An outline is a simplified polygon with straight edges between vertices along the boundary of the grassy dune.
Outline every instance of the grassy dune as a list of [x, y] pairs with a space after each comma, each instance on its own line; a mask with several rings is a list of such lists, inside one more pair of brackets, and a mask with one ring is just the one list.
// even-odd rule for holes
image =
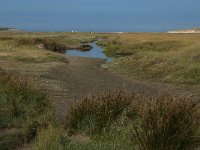
[[104, 41], [99, 42], [99, 44], [105, 47], [105, 53], [116, 58], [115, 60], [109, 67], [119, 71], [119, 72], [131, 75], [138, 79], [145, 79], [156, 80], [164, 82], [180, 83], [189, 84], [200, 84], [200, 49], [199, 40], [200, 42], [200, 34], [162, 34], [144, 33], [139, 34], [122, 34], [110, 36]]

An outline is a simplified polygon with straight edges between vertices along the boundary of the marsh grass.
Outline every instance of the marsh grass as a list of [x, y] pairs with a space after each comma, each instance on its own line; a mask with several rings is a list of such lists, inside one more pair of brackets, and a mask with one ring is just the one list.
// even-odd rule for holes
[[199, 148], [200, 144], [200, 120], [199, 107], [199, 103], [193, 100], [189, 97], [172, 97], [166, 94], [152, 98], [144, 98], [139, 104], [136, 108], [139, 115], [139, 120], [137, 124], [133, 128], [132, 133], [133, 137], [132, 139], [135, 145], [136, 149], [143, 150], [189, 150]]
[[34, 145], [34, 149], [41, 150], [53, 150], [57, 149], [58, 150], [69, 149], [68, 147], [70, 142], [71, 142], [69, 138], [68, 133], [61, 127], [56, 127], [51, 125], [46, 128], [39, 131], [39, 134]]
[[[179, 97], [177, 96], [173, 97], [167, 94], [154, 95], [154, 97], [142, 96], [135, 97], [134, 94], [119, 91], [115, 91], [93, 96], [87, 97], [83, 100], [70, 107], [66, 120], [65, 128], [57, 128], [53, 127], [47, 128], [41, 131], [36, 143], [37, 149], [43, 149], [47, 148], [51, 149], [51, 146], [56, 149], [72, 149], [77, 150], [88, 149], [111, 150], [120, 149], [155, 150], [192, 150], [200, 147], [200, 122], [199, 103], [190, 97]], [[73, 138], [77, 136], [80, 138]]]
[[66, 127], [73, 131], [83, 131], [89, 134], [99, 133], [100, 132], [114, 122], [132, 102], [134, 95], [125, 94], [124, 92], [118, 91], [113, 91], [115, 92], [110, 92], [103, 94], [95, 96], [91, 96], [86, 98], [82, 101], [73, 105], [70, 109], [68, 113], [66, 125]]
[[61, 150], [65, 149], [66, 150], [110, 150], [121, 149], [132, 150], [133, 148], [132, 142], [131, 139], [131, 127], [124, 126], [120, 125], [122, 126], [112, 126], [110, 131], [100, 134], [88, 138], [87, 136], [83, 135], [76, 135], [79, 137], [71, 137], [66, 130], [61, 127], [62, 128], [51, 127], [44, 129], [40, 131], [35, 143], [34, 144], [34, 148], [39, 150], [48, 149], [52, 150], [56, 149]]
[[147, 51], [164, 52], [175, 51], [179, 50], [179, 49], [184, 47], [185, 44], [179, 41], [175, 41], [171, 40], [173, 41], [149, 41], [141, 42], [143, 41], [137, 42], [128, 43], [117, 41], [119, 42], [113, 41], [101, 41], [100, 40], [99, 45], [103, 45], [105, 48], [105, 52], [107, 55], [115, 57], [122, 56], [132, 55], [136, 53], [136, 52], [143, 51]]
[[13, 149], [35, 138], [38, 129], [46, 126], [50, 122], [52, 121], [53, 116], [53, 112], [50, 104], [45, 94], [36, 89], [32, 83], [31, 85], [31, 80], [27, 78], [16, 73], [11, 72], [7, 72], [1, 71], [0, 74], [0, 130], [2, 131], [0, 134], [0, 140], [1, 138], [0, 147], [7, 149]]
[[116, 58], [112, 63], [108, 65], [110, 68], [116, 70], [121, 73], [131, 75], [138, 79], [147, 80], [147, 79], [165, 82], [169, 82], [177, 84], [199, 84], [200, 81], [199, 76], [200, 65], [199, 56], [200, 55], [199, 46], [200, 37], [199, 34], [183, 35], [185, 34], [148, 34], [142, 33], [140, 34], [124, 34], [118, 35], [118, 38], [114, 38], [114, 35], [109, 37], [105, 40], [99, 42], [105, 49], [105, 53], [108, 55]]

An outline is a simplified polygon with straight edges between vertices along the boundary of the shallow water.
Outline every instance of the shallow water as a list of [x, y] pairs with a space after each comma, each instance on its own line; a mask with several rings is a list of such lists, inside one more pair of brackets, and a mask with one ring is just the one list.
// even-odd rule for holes
[[103, 48], [102, 48], [95, 44], [97, 43], [94, 42], [90, 44], [93, 48], [91, 50], [87, 51], [70, 50], [66, 50], [65, 54], [72, 56], [86, 57], [91, 58], [96, 58], [103, 59], [107, 61], [112, 61], [112, 58], [106, 56], [103, 51]]

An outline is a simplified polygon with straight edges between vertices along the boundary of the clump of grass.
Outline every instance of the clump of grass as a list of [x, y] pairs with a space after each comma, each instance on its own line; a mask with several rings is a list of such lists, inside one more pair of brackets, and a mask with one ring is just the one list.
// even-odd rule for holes
[[38, 129], [46, 126], [51, 121], [53, 116], [52, 113], [51, 106], [45, 94], [36, 89], [28, 78], [13, 72], [2, 72], [1, 70], [0, 75], [0, 130], [5, 131], [0, 134], [1, 143], [0, 141], [0, 147], [4, 147], [6, 149], [13, 149], [20, 145], [33, 139], [37, 134]]
[[90, 134], [96, 133], [100, 132], [107, 127], [117, 119], [123, 112], [126, 108], [128, 108], [134, 98], [134, 95], [130, 95], [126, 93], [119, 91], [113, 91], [115, 92], [110, 92], [102, 94], [103, 95], [91, 96], [86, 98], [82, 101], [77, 103], [73, 106], [70, 109], [68, 113], [67, 120], [67, 126], [70, 130], [75, 131], [85, 131]]
[[40, 130], [39, 134], [34, 145], [34, 149], [41, 150], [46, 150], [44, 149], [52, 150], [59, 149], [57, 150], [67, 149], [70, 142], [70, 140], [67, 133], [62, 127], [58, 128], [57, 126], [57, 128], [53, 126], [49, 126], [48, 128]]
[[137, 107], [137, 111], [139, 115], [139, 120], [135, 127], [134, 127], [132, 132], [133, 136], [133, 141], [135, 144], [137, 149], [144, 150], [186, 150], [195, 149], [200, 146], [200, 130], [199, 132], [200, 127], [200, 123], [199, 104], [190, 98], [185, 97], [175, 98], [168, 95], [164, 95], [149, 99], [143, 99]]

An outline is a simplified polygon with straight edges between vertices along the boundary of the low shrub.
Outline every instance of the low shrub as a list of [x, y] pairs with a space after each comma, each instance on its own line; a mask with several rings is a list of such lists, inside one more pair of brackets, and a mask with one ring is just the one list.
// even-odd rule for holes
[[163, 95], [154, 98], [148, 99], [144, 98], [137, 107], [137, 111], [139, 115], [139, 119], [138, 123], [134, 127], [132, 133], [133, 137], [133, 141], [136, 146], [136, 149], [143, 150], [189, 150], [197, 148], [200, 146], [200, 133], [199, 131], [200, 127], [200, 123], [199, 104], [191, 98], [183, 97], [172, 97], [168, 95]]

